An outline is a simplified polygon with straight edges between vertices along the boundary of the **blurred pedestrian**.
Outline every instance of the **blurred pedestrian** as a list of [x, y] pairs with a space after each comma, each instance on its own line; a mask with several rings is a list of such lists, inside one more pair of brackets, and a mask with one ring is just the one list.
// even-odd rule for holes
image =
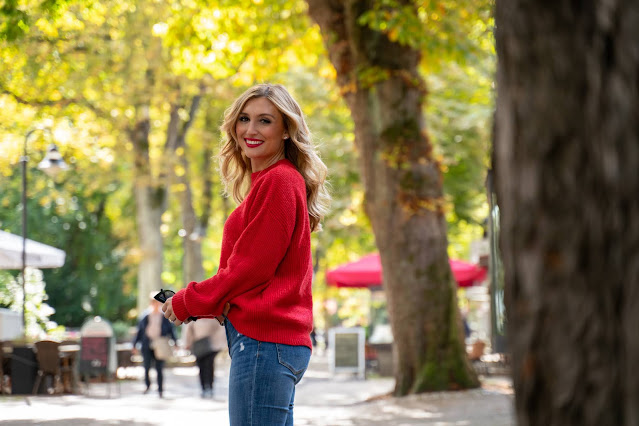
[[464, 330], [464, 334], [466, 340], [467, 339], [471, 336], [472, 331], [470, 327], [468, 322], [467, 315], [463, 315], [462, 317], [462, 321]]
[[[150, 371], [152, 364], [155, 367], [159, 396], [163, 398], [163, 372], [164, 364], [168, 354], [166, 353], [169, 340], [177, 341], [174, 325], [165, 317], [160, 309], [162, 304], [153, 298], [153, 293], [150, 297], [150, 306], [148, 311], [138, 323], [138, 330], [133, 342], [133, 353], [138, 354], [141, 350], [145, 374], [144, 378], [146, 386], [144, 394], [147, 394], [150, 390], [151, 385], [150, 376]], [[137, 348], [139, 343], [140, 349]]]
[[208, 318], [200, 318], [199, 320], [189, 323], [187, 326], [185, 334], [185, 346], [196, 358], [196, 362], [199, 369], [199, 376], [201, 388], [201, 396], [204, 398], [212, 398], [214, 385], [215, 373], [215, 359], [219, 352], [224, 351], [227, 347], [227, 343], [225, 329], [217, 320]]
[[227, 137], [220, 154], [221, 177], [239, 205], [226, 221], [223, 234], [220, 263], [217, 274], [201, 282], [193, 282], [166, 301], [162, 309], [166, 317], [180, 325], [191, 317], [208, 317], [224, 315], [225, 306], [230, 306], [224, 322], [232, 361], [229, 378], [229, 413], [231, 426], [254, 424], [271, 425], [292, 425], [295, 387], [308, 367], [312, 346], [310, 334], [313, 327], [311, 232], [320, 228], [320, 222], [327, 210], [330, 199], [325, 183], [327, 168], [317, 154], [301, 109], [287, 90], [282, 85], [260, 84], [249, 88], [227, 109], [222, 127]]

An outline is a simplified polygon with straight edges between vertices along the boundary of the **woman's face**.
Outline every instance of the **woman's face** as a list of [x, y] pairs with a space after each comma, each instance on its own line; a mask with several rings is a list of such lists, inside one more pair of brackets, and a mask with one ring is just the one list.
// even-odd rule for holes
[[254, 98], [246, 102], [238, 117], [235, 127], [237, 138], [243, 152], [250, 159], [253, 172], [262, 171], [284, 157], [284, 139], [288, 138], [288, 134], [285, 128], [282, 115], [271, 101], [263, 98]]

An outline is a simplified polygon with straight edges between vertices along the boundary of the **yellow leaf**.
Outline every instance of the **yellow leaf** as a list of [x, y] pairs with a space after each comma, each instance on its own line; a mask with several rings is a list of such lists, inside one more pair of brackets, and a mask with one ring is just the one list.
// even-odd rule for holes
[[397, 27], [393, 27], [388, 33], [388, 38], [392, 41], [397, 41], [398, 37], [398, 31]]

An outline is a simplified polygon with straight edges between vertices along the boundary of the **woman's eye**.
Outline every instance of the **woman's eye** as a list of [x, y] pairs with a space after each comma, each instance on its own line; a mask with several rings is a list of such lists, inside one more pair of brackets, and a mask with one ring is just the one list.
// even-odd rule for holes
[[249, 121], [248, 117], [244, 116], [240, 116], [242, 117], [239, 117], [238, 121], [243, 122], [247, 122]]
[[261, 121], [266, 124], [270, 124], [272, 122], [268, 119], [262, 119]]

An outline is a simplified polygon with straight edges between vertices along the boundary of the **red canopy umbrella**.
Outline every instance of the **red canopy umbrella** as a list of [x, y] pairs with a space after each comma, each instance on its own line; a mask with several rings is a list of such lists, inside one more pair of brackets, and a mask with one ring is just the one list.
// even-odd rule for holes
[[[382, 269], [379, 254], [376, 253], [365, 256], [354, 262], [344, 264], [334, 269], [328, 271], [326, 277], [328, 284], [338, 287], [345, 287], [366, 288], [382, 285]], [[467, 287], [472, 286], [484, 280], [486, 276], [486, 269], [472, 263], [459, 260], [449, 259], [451, 269], [459, 287]]]

